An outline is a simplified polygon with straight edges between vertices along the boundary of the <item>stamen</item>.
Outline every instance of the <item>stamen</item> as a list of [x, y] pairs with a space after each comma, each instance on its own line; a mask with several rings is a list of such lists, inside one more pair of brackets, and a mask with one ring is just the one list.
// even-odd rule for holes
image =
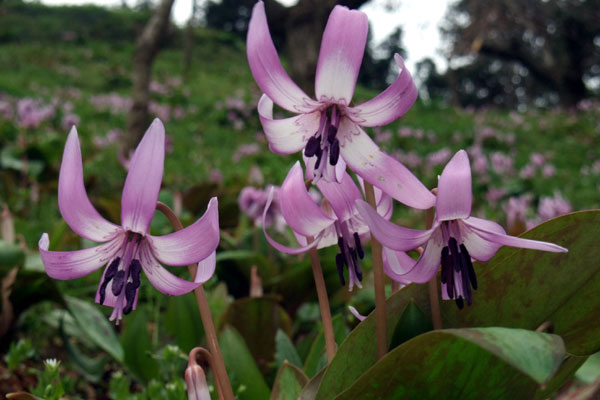
[[466, 264], [468, 273], [469, 279], [474, 290], [477, 290], [477, 285], [478, 287], [476, 276], [471, 259], [471, 258], [464, 244], [461, 244], [460, 247], [461, 253], [463, 258], [463, 262]]
[[140, 276], [142, 269], [142, 267], [140, 261], [136, 259], [133, 259], [131, 263], [129, 270], [129, 276], [130, 276], [135, 287], [137, 288], [139, 287], [141, 282], [140, 280]]
[[357, 253], [355, 249], [350, 249], [350, 253], [353, 261], [354, 269], [356, 275], [359, 281], [362, 281], [363, 277], [362, 271], [360, 267], [360, 264], [358, 260]]
[[441, 264], [442, 268], [441, 273], [441, 282], [443, 283], [447, 283], [448, 281], [448, 275], [453, 272], [452, 271], [451, 263], [449, 253], [449, 249], [447, 246], [442, 249], [441, 258]]
[[[449, 270], [447, 276], [447, 283], [446, 285], [448, 297], [451, 299], [454, 299], [454, 273], [452, 268], [449, 268]], [[452, 258], [449, 259], [452, 260]]]
[[354, 239], [359, 258], [362, 259], [364, 258], [364, 251], [361, 243], [360, 238], [357, 232], [354, 232]]
[[464, 308], [464, 304], [463, 299], [464, 298], [460, 297], [455, 300], [456, 304], [459, 309], [463, 309]]
[[315, 155], [320, 149], [320, 140], [318, 135], [315, 135], [309, 139], [305, 147], [305, 153], [304, 151], [305, 156], [309, 158]]
[[452, 237], [451, 236], [448, 242], [453, 267], [456, 272], [460, 271], [461, 260], [460, 255], [458, 249], [458, 245], [456, 239]]
[[338, 130], [338, 128], [333, 125], [329, 125], [328, 128], [327, 140], [331, 145], [334, 141]]
[[125, 271], [123, 270], [119, 270], [116, 274], [113, 280], [112, 289], [112, 291], [113, 295], [118, 296], [121, 292], [123, 288], [125, 281]]
[[338, 140], [334, 139], [330, 146], [330, 155], [329, 159], [330, 165], [335, 166], [337, 163], [339, 159], [340, 151], [340, 145]]
[[101, 284], [99, 291], [100, 300], [100, 304], [104, 304], [105, 299], [106, 295], [106, 288], [108, 284], [113, 278], [117, 273], [121, 258], [117, 257], [111, 262], [107, 268], [105, 273], [103, 282]]
[[344, 258], [343, 254], [337, 254], [336, 257], [336, 263], [340, 284], [345, 287], [344, 269], [343, 271], [344, 263]]
[[345, 244], [344, 240], [342, 236], [339, 236], [338, 239], [338, 247], [341, 253], [343, 254], [345, 249]]
[[316, 170], [319, 168], [321, 161], [323, 153], [323, 151], [320, 146], [319, 148], [318, 146], [316, 153], [317, 160], [316, 161], [314, 168]]
[[125, 288], [125, 296], [127, 303], [123, 311], [124, 314], [128, 314], [132, 311], [135, 298], [135, 293], [136, 295], [137, 288], [133, 282], [128, 282]]

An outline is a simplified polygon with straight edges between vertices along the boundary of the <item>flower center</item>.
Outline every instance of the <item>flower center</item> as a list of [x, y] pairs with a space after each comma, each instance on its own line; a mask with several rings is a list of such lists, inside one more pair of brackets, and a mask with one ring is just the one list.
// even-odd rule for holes
[[477, 291], [477, 281], [470, 255], [464, 244], [458, 244], [460, 240], [460, 233], [457, 225], [455, 221], [444, 221], [442, 227], [443, 237], [447, 244], [442, 250], [441, 255], [441, 281], [445, 286], [446, 291], [448, 298], [455, 300], [459, 309], [464, 308], [464, 300], [469, 307], [472, 303], [472, 296], [471, 287]]
[[350, 291], [355, 283], [360, 287], [363, 276], [359, 260], [364, 258], [364, 253], [358, 232], [355, 232], [351, 236], [345, 223], [340, 224], [336, 222], [336, 230], [338, 234], [338, 247], [340, 251], [336, 256], [336, 264], [340, 282], [343, 287], [345, 284], [344, 271], [344, 265], [348, 268], [348, 272]]
[[104, 304], [106, 297], [106, 289], [112, 281], [111, 290], [112, 294], [117, 298], [111, 320], [115, 319], [119, 320], [122, 314], [127, 314], [131, 312], [135, 301], [136, 293], [141, 283], [140, 278], [142, 267], [139, 258], [139, 248], [143, 237], [139, 233], [127, 232], [127, 237], [126, 242], [122, 249], [121, 255], [116, 257], [113, 261], [109, 263], [99, 290], [100, 304]]
[[338, 163], [340, 152], [340, 141], [336, 138], [340, 120], [340, 115], [336, 105], [333, 105], [322, 112], [319, 127], [316, 133], [308, 141], [305, 147], [304, 154], [307, 158], [317, 157], [314, 167], [314, 173], [316, 178], [322, 176], [326, 162], [323, 162], [323, 159], [328, 159], [330, 165], [334, 166]]

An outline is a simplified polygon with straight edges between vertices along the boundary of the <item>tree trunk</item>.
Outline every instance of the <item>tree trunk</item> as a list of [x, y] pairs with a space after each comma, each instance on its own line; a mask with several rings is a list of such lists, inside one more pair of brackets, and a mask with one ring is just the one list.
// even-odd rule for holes
[[161, 40], [163, 39], [167, 30], [171, 10], [174, 0], [161, 0], [153, 15], [145, 27], [137, 41], [134, 59], [134, 69], [132, 78], [133, 82], [133, 103], [129, 113], [127, 124], [127, 134], [124, 139], [124, 143], [126, 151], [134, 149], [142, 137], [149, 124], [150, 116], [148, 111], [149, 95], [149, 88], [152, 66], [155, 58], [158, 53]]

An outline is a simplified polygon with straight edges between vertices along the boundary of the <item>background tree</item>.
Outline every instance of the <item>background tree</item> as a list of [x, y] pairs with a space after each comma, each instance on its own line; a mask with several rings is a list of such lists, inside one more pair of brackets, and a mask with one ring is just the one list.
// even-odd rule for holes
[[[448, 25], [444, 31], [451, 43], [450, 58], [454, 60], [470, 56], [474, 57], [471, 67], [484, 72], [494, 70], [495, 61], [502, 62], [502, 67], [496, 72], [503, 72], [511, 83], [513, 93], [531, 78], [541, 85], [535, 89], [545, 88], [545, 94], [555, 95], [564, 106], [572, 106], [590, 94], [585, 82], [600, 76], [600, 0], [460, 0], [451, 7], [447, 17]], [[527, 101], [540, 100], [530, 96]], [[521, 67], [527, 69], [527, 74], [523, 74]], [[509, 103], [512, 96], [505, 96]], [[489, 78], [481, 80], [489, 84]]]

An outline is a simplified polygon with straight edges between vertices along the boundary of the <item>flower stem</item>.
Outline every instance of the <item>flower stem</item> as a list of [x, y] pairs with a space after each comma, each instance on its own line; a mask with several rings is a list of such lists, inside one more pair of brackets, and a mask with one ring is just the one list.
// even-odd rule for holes
[[[199, 285], [194, 291], [206, 335], [208, 347], [212, 356], [213, 364], [213, 373], [218, 386], [223, 392], [223, 396], [224, 400], [234, 400], [234, 396], [226, 369], [222, 354], [219, 345], [215, 328], [203, 285]], [[168, 219], [176, 231], [181, 230], [183, 226], [172, 210], [168, 206], [161, 202], [157, 202], [157, 210], [162, 212]], [[188, 266], [192, 280], [195, 279], [197, 268], [196, 264]]]
[[[330, 363], [336, 352], [337, 345], [336, 345], [328, 297], [318, 252], [316, 248], [311, 248], [309, 252], [318, 299], [323, 327], [328, 363]], [[315, 240], [311, 237], [307, 237], [307, 243], [310, 244]]]
[[[433, 275], [435, 276], [428, 282], [430, 304], [432, 316], [432, 321], [434, 329], [442, 329], [442, 321], [440, 307], [439, 295], [437, 281], [437, 275]], [[433, 226], [434, 214], [434, 207], [428, 209], [426, 215], [426, 228], [429, 229]], [[437, 196], [437, 187], [431, 190], [433, 194]]]
[[[371, 233], [371, 240], [374, 280], [375, 299], [376, 309], [375, 307], [376, 323], [377, 353], [378, 359], [382, 358], [387, 352], [388, 347], [387, 336], [387, 326], [385, 296], [385, 277], [383, 269], [382, 246]], [[369, 182], [364, 182], [366, 200], [375, 210], [377, 209], [375, 195], [373, 187]]]

